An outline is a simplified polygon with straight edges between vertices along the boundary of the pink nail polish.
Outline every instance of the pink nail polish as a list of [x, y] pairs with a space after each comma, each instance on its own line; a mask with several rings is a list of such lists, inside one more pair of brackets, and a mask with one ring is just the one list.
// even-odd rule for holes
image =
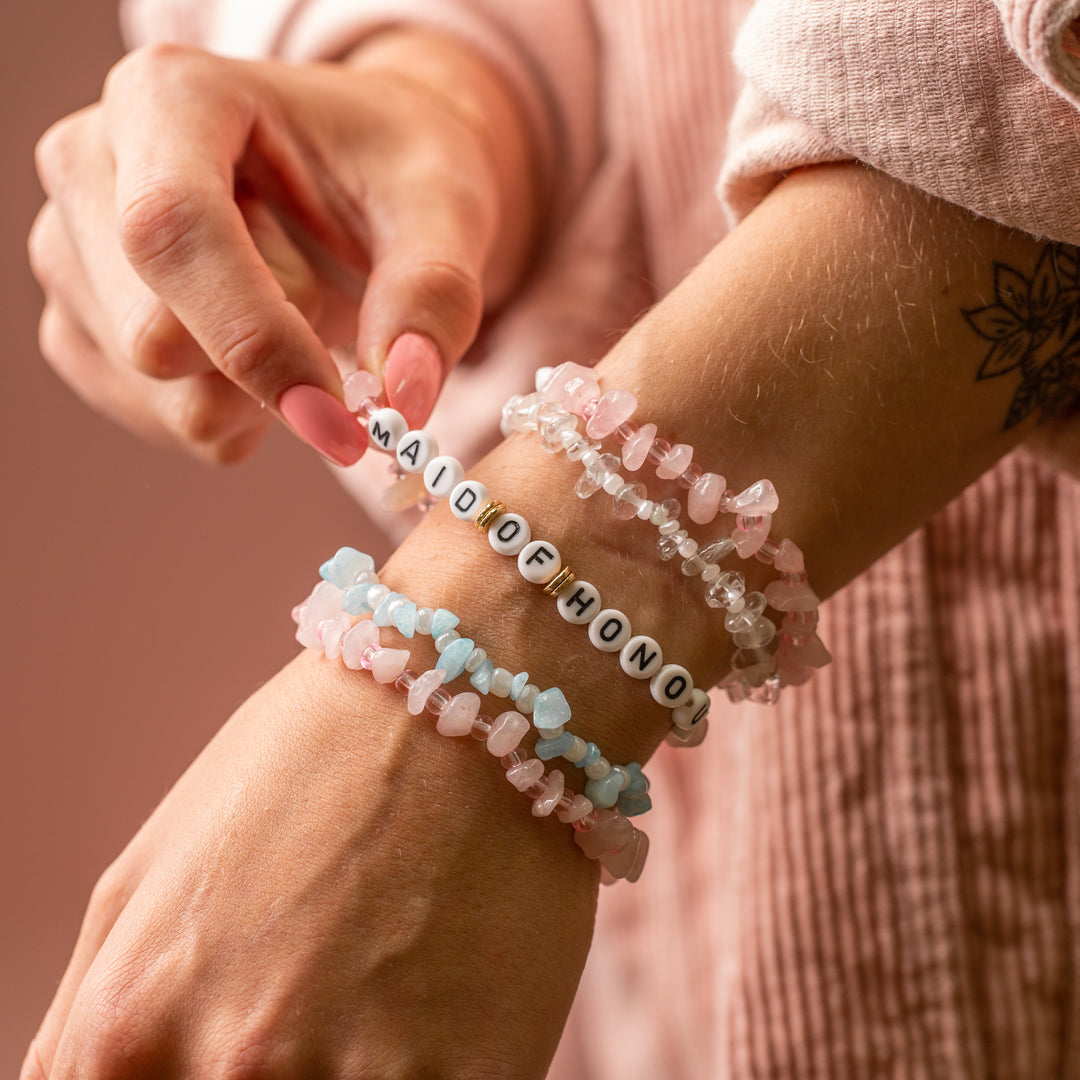
[[405, 417], [411, 428], [419, 428], [428, 419], [435, 403], [443, 381], [443, 364], [437, 349], [429, 338], [415, 333], [407, 333], [398, 337], [393, 344], [388, 355], [384, 373], [384, 380], [388, 403]]
[[298, 435], [334, 464], [345, 466], [355, 463], [364, 454], [368, 444], [367, 433], [352, 414], [333, 396], [317, 387], [309, 385], [296, 385], [283, 392], [278, 403], [279, 410]]

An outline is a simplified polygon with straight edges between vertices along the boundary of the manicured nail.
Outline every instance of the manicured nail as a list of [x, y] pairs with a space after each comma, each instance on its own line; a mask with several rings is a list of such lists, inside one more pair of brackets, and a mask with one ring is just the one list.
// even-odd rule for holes
[[388, 354], [384, 374], [384, 382], [389, 405], [399, 411], [413, 429], [421, 427], [428, 418], [434, 406], [443, 381], [443, 365], [437, 349], [431, 339], [415, 333], [406, 333], [397, 338]]
[[333, 396], [317, 387], [309, 385], [295, 385], [284, 392], [277, 403], [280, 412], [298, 435], [334, 464], [345, 466], [355, 463], [364, 454], [368, 444], [367, 433], [352, 414]]

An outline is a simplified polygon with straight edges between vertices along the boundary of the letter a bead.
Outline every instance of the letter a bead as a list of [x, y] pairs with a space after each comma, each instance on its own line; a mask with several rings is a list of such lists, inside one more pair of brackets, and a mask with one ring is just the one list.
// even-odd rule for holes
[[420, 473], [424, 471], [429, 462], [438, 455], [438, 447], [435, 439], [424, 430], [413, 430], [406, 433], [397, 445], [396, 457], [401, 468], [410, 473]]

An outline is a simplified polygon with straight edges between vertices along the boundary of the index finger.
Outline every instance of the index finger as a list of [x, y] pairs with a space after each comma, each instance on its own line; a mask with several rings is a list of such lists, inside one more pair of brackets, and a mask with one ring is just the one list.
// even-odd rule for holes
[[277, 410], [307, 441], [340, 465], [357, 460], [367, 445], [366, 433], [340, 401], [340, 380], [330, 355], [302, 314], [288, 299], [257, 250], [234, 198], [234, 168], [248, 147], [260, 115], [257, 86], [245, 77], [242, 64], [185, 49], [153, 47], [138, 51], [114, 70], [104, 96], [107, 127], [115, 163], [117, 206], [123, 250], [137, 273], [177, 316], [219, 370], [251, 396]]

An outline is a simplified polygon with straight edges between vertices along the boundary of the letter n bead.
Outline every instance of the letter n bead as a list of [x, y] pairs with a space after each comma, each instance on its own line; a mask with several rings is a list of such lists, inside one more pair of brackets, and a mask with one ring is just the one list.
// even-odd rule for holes
[[620, 665], [624, 671], [633, 678], [642, 679], [651, 678], [663, 664], [662, 650], [657, 642], [646, 635], [635, 635], [624, 645], [620, 653]]

